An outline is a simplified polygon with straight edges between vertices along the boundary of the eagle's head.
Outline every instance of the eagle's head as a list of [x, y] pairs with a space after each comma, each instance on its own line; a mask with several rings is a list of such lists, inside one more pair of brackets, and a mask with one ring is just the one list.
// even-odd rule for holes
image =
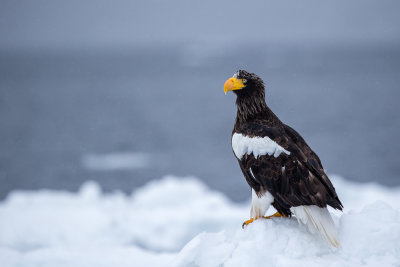
[[239, 98], [245, 97], [249, 97], [262, 95], [263, 97], [265, 91], [264, 86], [263, 80], [254, 73], [250, 73], [244, 70], [238, 70], [234, 75], [225, 82], [224, 86], [224, 90], [225, 94], [229, 91], [233, 91]]

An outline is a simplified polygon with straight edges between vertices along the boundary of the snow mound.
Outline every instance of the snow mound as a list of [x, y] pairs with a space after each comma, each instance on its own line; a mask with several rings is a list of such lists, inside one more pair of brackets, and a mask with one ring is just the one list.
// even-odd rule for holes
[[341, 242], [341, 248], [335, 249], [331, 247], [323, 240], [317, 236], [312, 235], [294, 219], [277, 218], [269, 220], [258, 220], [244, 230], [237, 231], [231, 235], [226, 232], [200, 234], [185, 246], [174, 260], [171, 266], [302, 266], [400, 266], [400, 212], [395, 210], [383, 202], [377, 202], [366, 207], [360, 212], [354, 212], [344, 215], [338, 220], [339, 226], [339, 238]]
[[347, 181], [337, 176], [330, 175], [345, 208], [344, 213], [334, 212], [333, 218], [337, 227], [342, 248], [332, 249], [321, 237], [312, 235], [294, 219], [258, 220], [242, 230], [240, 225], [249, 215], [249, 203], [234, 204], [222, 194], [211, 190], [196, 178], [181, 179], [170, 176], [151, 182], [127, 196], [120, 192], [104, 194], [95, 182], [86, 182], [77, 193], [49, 190], [12, 192], [0, 205], [0, 258], [2, 267], [15, 266], [204, 266], [253, 266], [257, 264], [263, 266], [362, 266], [400, 266], [400, 188], [387, 188], [374, 184], [360, 184]]

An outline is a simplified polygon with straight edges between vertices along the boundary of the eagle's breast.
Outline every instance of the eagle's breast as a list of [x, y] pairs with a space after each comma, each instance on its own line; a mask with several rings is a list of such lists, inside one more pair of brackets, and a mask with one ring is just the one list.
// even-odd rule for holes
[[241, 159], [245, 154], [249, 155], [252, 153], [255, 158], [268, 154], [269, 156], [274, 155], [274, 157], [278, 157], [282, 152], [290, 156], [290, 152], [285, 149], [267, 136], [263, 137], [251, 137], [244, 135], [240, 133], [234, 133], [232, 136], [232, 146], [234, 153], [238, 159]]

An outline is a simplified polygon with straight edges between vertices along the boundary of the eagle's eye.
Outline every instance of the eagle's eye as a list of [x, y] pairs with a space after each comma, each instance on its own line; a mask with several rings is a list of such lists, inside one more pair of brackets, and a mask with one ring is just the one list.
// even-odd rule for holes
[[243, 84], [247, 83], [247, 79], [242, 79]]

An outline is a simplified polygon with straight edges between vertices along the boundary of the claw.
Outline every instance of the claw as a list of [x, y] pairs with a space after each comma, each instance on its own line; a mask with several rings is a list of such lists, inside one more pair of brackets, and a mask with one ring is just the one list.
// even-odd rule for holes
[[245, 225], [246, 226], [251, 223], [255, 220], [259, 219], [258, 218], [258, 217], [254, 218], [250, 218], [250, 219], [245, 221], [244, 223], [243, 221], [242, 228], [243, 230]]

